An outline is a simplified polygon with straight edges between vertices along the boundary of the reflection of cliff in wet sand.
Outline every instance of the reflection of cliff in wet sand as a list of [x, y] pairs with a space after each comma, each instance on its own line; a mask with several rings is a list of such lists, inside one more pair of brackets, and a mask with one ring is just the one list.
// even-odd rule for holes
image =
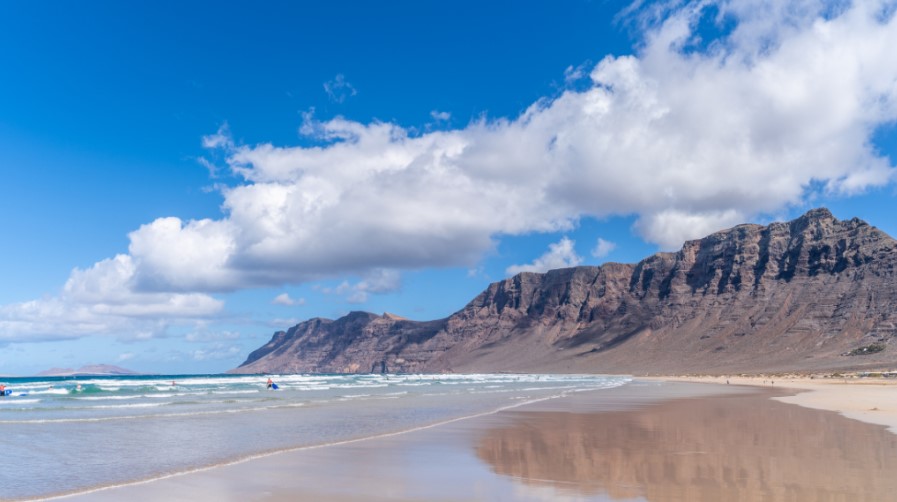
[[499, 474], [511, 476], [529, 484], [549, 484], [560, 490], [574, 490], [585, 495], [605, 492], [614, 498], [644, 497], [650, 501], [697, 500], [892, 500], [897, 488], [897, 437], [883, 428], [844, 418], [834, 413], [813, 411], [773, 401], [765, 395], [677, 400], [635, 411], [594, 414], [537, 412], [516, 413], [512, 424], [487, 431], [477, 445], [477, 455]]

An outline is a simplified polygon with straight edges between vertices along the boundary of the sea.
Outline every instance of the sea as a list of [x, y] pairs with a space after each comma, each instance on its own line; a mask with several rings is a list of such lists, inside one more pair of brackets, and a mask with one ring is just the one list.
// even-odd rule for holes
[[[280, 452], [347, 442], [405, 432], [584, 391], [598, 391], [627, 384], [629, 376], [508, 374], [399, 374], [335, 375], [194, 375], [0, 378], [12, 393], [0, 399], [0, 500], [38, 500], [166, 477]], [[276, 390], [267, 387], [268, 377], [278, 386]]]

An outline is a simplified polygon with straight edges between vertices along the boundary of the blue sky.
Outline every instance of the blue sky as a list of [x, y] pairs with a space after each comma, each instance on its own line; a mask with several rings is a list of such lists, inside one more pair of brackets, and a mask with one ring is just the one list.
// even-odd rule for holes
[[640, 2], [572, 1], [564, 2], [420, 2], [234, 3], [8, 2], [0, 6], [0, 235], [0, 374], [29, 374], [51, 367], [107, 362], [146, 372], [219, 372], [236, 366], [275, 331], [312, 317], [337, 317], [351, 310], [390, 312], [422, 321], [450, 315], [493, 281], [520, 271], [610, 261], [631, 262], [737, 223], [790, 219], [815, 206], [827, 206], [840, 218], [860, 217], [896, 236], [894, 170], [897, 147], [897, 64], [888, 49], [897, 45], [893, 2], [756, 1]]

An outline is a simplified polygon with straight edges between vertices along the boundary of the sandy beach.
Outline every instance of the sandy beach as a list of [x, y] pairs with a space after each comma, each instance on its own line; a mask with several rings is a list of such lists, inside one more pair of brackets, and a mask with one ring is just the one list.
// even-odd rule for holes
[[[688, 377], [698, 382], [640, 380], [616, 389], [582, 393], [487, 415], [397, 435], [278, 454], [182, 475], [65, 498], [74, 501], [214, 500], [417, 501], [574, 501], [641, 500], [660, 501], [779, 500], [890, 500], [897, 487], [897, 434], [888, 433], [882, 421], [892, 419], [895, 385], [859, 383], [741, 380], [730, 377], [728, 386], [717, 377]], [[857, 420], [865, 406], [880, 408], [873, 420]], [[825, 408], [838, 403], [837, 412]], [[807, 389], [797, 395], [793, 389]]]
[[897, 378], [865, 377], [858, 374], [823, 374], [811, 376], [791, 374], [747, 376], [740, 375], [726, 376], [680, 376], [658, 377], [658, 380], [695, 382], [721, 384], [742, 385], [795, 390], [801, 391], [793, 395], [774, 398], [782, 402], [790, 403], [810, 408], [837, 412], [849, 418], [873, 424], [883, 425], [897, 435]]

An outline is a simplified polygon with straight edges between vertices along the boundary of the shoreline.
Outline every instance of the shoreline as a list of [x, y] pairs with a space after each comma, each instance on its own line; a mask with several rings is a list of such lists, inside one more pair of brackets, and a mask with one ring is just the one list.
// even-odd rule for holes
[[[842, 475], [852, 483], [849, 494], [862, 493], [865, 500], [883, 500], [879, 494], [897, 491], [897, 481], [867, 465], [856, 466], [870, 458], [885, 459], [885, 469], [897, 469], [897, 443], [891, 423], [879, 423], [867, 417], [853, 417], [845, 399], [868, 387], [873, 399], [897, 394], [897, 382], [837, 382], [779, 376], [728, 376], [692, 376], [637, 377], [624, 386], [590, 392], [574, 392], [558, 398], [544, 398], [469, 417], [462, 417], [405, 431], [323, 445], [307, 446], [167, 476], [39, 500], [105, 501], [122, 500], [320, 500], [328, 502], [454, 500], [555, 500], [569, 498], [584, 501], [647, 497], [653, 500], [758, 500], [793, 486], [802, 477], [802, 489], [838, 494], [845, 488], [833, 482]], [[467, 492], [469, 486], [477, 486], [480, 492]], [[709, 479], [695, 480], [715, 471]]]
[[637, 377], [641, 379], [703, 383], [739, 385], [767, 388], [792, 389], [801, 391], [793, 395], [773, 398], [781, 402], [797, 405], [807, 408], [837, 412], [845, 417], [867, 423], [886, 427], [889, 432], [897, 435], [897, 378], [867, 377], [860, 373], [845, 374], [836, 373], [811, 375], [793, 374], [743, 375], [682, 375]]
[[[236, 459], [182, 471], [110, 485], [98, 486], [74, 492], [53, 494], [36, 498], [21, 499], [25, 502], [64, 500], [79, 500], [83, 497], [89, 498], [100, 493], [140, 487], [181, 477], [199, 475], [208, 472], [258, 461], [273, 457], [308, 451], [349, 445], [371, 441], [373, 442], [443, 427], [456, 423], [492, 416], [518, 408], [533, 406], [542, 403], [565, 398], [574, 394], [586, 392], [598, 392], [617, 387], [610, 387], [603, 389], [591, 389], [583, 391], [570, 391], [559, 394], [522, 401], [487, 411], [464, 416], [456, 417], [406, 429], [337, 441], [297, 446], [259, 453]], [[626, 382], [620, 386], [625, 386], [632, 382]]]
[[[495, 419], [498, 423], [505, 419], [501, 415], [514, 412], [519, 409], [541, 411], [572, 410], [568, 405], [560, 405], [563, 401], [582, 396], [625, 388], [640, 379], [633, 377], [630, 381], [616, 387], [566, 392], [560, 394], [516, 403], [485, 412], [450, 419], [409, 429], [328, 443], [299, 446], [250, 456], [230, 461], [150, 478], [111, 485], [95, 487], [71, 493], [60, 493], [32, 499], [23, 499], [27, 502], [64, 500], [71, 501], [118, 500], [125, 497], [134, 500], [157, 500], [160, 486], [171, 485], [178, 486], [183, 479], [219, 478], [222, 472], [233, 470], [239, 471], [248, 466], [276, 463], [276, 459], [283, 459], [335, 449], [356, 447], [363, 448], [368, 444], [376, 444], [395, 440], [402, 441], [410, 436], [425, 435], [429, 432], [447, 428], [465, 429], [468, 424]], [[639, 403], [617, 402], [604, 411], [622, 411], [634, 406], [659, 403], [671, 400], [693, 397], [700, 398], [724, 394], [726, 389], [714, 390], [702, 385], [687, 392], [673, 393], [649, 393], [638, 399]], [[160, 488], [166, 500], [196, 500], [195, 496], [180, 499], [172, 494], [167, 488]], [[146, 492], [155, 494], [144, 499]], [[472, 429], [478, 428], [473, 424]]]
[[160, 480], [62, 497], [72, 501], [155, 500], [319, 500], [328, 502], [458, 500], [559, 500], [604, 501], [612, 499], [659, 500], [765, 500], [771, 495], [823, 493], [861, 495], [860, 499], [883, 500], [881, 494], [897, 491], [897, 480], [881, 473], [897, 468], [897, 437], [881, 428], [849, 419], [829, 411], [818, 411], [779, 401], [795, 392], [790, 386], [728, 385], [718, 382], [635, 379], [627, 385], [593, 392], [578, 392], [416, 430], [321, 447], [286, 452]]
[[[144, 481], [304, 446], [331, 444], [345, 440], [366, 438], [470, 416], [577, 389], [620, 385], [631, 378], [586, 375], [370, 375], [278, 375], [281, 392], [265, 391], [265, 379], [254, 376], [206, 375], [178, 381], [176, 390], [168, 378], [121, 377], [84, 386], [84, 392], [70, 392], [44, 379], [28, 383], [24, 390], [35, 399], [17, 398], [0, 403], [0, 425], [10, 440], [3, 450], [10, 464], [9, 479], [0, 490], [0, 500], [31, 500]], [[47, 449], [36, 445], [54, 445]]]

